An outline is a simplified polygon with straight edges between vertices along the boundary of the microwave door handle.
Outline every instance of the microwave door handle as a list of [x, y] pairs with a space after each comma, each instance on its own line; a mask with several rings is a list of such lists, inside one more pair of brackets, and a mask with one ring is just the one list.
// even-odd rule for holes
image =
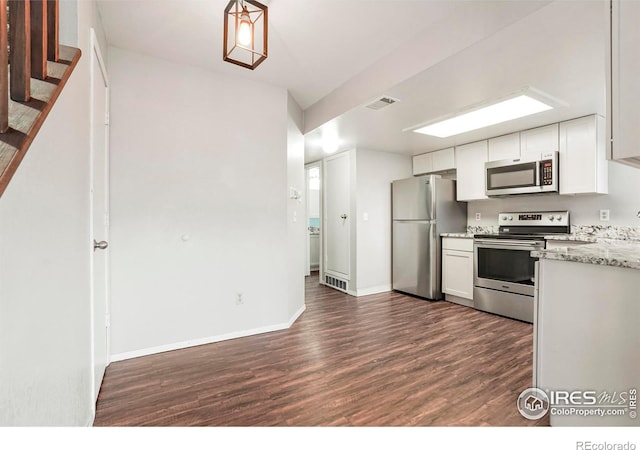
[[536, 161], [535, 178], [535, 186], [540, 187], [541, 187], [540, 172], [540, 161]]

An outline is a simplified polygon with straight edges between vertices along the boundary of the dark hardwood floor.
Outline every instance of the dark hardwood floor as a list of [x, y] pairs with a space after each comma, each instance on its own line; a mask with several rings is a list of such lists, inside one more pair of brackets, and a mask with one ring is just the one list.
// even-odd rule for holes
[[532, 384], [532, 325], [445, 302], [429, 302], [394, 292], [356, 298], [319, 285], [317, 274], [306, 279], [306, 311], [290, 329], [113, 363], [108, 367], [97, 403], [95, 426], [461, 426], [520, 426], [547, 425], [549, 420], [531, 421], [521, 417], [516, 408], [516, 400], [521, 391]]

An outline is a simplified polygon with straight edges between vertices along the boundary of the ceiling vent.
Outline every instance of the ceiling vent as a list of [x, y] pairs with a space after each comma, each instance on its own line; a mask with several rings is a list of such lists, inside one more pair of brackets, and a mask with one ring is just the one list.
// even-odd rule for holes
[[378, 98], [371, 103], [365, 106], [368, 108], [374, 110], [380, 110], [393, 104], [399, 101], [398, 99], [387, 96], [383, 96]]

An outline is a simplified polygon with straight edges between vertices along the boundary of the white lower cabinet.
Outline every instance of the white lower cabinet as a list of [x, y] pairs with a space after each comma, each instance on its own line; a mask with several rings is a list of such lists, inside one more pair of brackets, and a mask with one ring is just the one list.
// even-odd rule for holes
[[[465, 238], [443, 238], [442, 263], [442, 289], [443, 293], [447, 294], [447, 300], [452, 300], [451, 296], [466, 299], [472, 302], [473, 298], [473, 239]], [[470, 306], [467, 302], [463, 302], [463, 304]]]
[[[640, 290], [640, 272], [636, 269], [595, 264], [546, 259], [540, 259], [538, 267], [536, 317], [534, 324], [534, 386], [548, 393], [552, 391], [575, 394], [580, 398], [580, 393], [590, 391], [609, 394], [609, 400], [602, 398], [590, 408], [601, 408], [606, 415], [591, 414], [563, 413], [562, 408], [551, 408], [550, 426], [583, 426], [588, 427], [639, 426], [635, 413], [637, 409], [637, 393], [640, 377], [640, 361], [638, 357], [640, 304], [637, 297]], [[564, 407], [580, 405], [579, 401], [566, 403], [557, 395], [556, 406]], [[620, 407], [624, 408], [623, 414], [609, 414], [611, 410]], [[615, 395], [616, 401], [610, 399]]]

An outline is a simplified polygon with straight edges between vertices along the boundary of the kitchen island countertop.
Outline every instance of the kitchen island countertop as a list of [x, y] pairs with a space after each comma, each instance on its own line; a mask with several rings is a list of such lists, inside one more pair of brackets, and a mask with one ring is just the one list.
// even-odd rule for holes
[[636, 269], [640, 269], [640, 242], [633, 240], [598, 239], [596, 243], [582, 245], [575, 247], [563, 247], [552, 249], [535, 251], [531, 252], [531, 256], [543, 259], [547, 259], [619, 267]]

